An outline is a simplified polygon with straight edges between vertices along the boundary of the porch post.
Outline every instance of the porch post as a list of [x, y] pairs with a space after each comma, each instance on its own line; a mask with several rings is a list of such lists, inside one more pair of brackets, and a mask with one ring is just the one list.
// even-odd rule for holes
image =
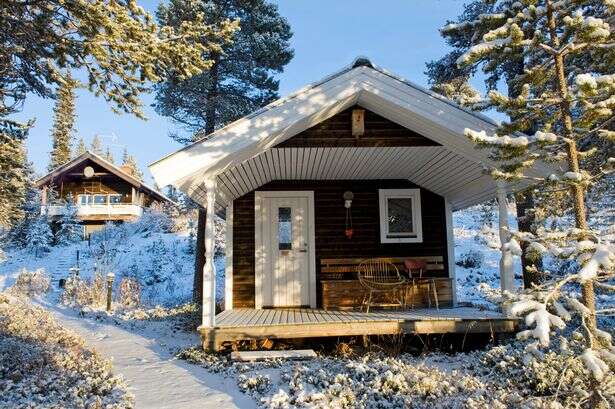
[[226, 208], [226, 225], [225, 256], [225, 310], [229, 310], [233, 309], [233, 210], [233, 201], [231, 201]]
[[[215, 250], [215, 228], [214, 224], [216, 189], [216, 183], [215, 178], [206, 182], [206, 207], [206, 220], [204, 232], [205, 252], [206, 261], [203, 270], [203, 294], [202, 317], [202, 327], [206, 330], [215, 328], [215, 316], [216, 294], [214, 256]], [[211, 343], [213, 339], [207, 340]]]
[[449, 278], [451, 278], [452, 292], [452, 297], [453, 307], [457, 306], [457, 286], [456, 279], [454, 245], [454, 237], [453, 226], [452, 207], [450, 203], [445, 198], [445, 218], [446, 226], [447, 248], [448, 267], [449, 273]]
[[500, 283], [502, 291], [510, 291], [514, 290], [514, 277], [512, 253], [506, 246], [509, 240], [510, 236], [508, 232], [509, 227], [508, 220], [508, 205], [506, 195], [505, 184], [501, 181], [497, 181], [497, 195], [499, 219], [499, 236], [501, 244], [500, 273]]

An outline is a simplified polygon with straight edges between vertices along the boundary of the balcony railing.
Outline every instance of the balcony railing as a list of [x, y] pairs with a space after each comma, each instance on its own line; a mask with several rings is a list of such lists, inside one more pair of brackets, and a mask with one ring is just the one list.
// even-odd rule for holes
[[[78, 217], [97, 216], [102, 216], [106, 215], [111, 216], [135, 216], [140, 217], [144, 211], [141, 206], [133, 204], [121, 204], [102, 204], [76, 205]], [[48, 205], [42, 207], [41, 212], [50, 216], [61, 216], [65, 207], [57, 205]]]

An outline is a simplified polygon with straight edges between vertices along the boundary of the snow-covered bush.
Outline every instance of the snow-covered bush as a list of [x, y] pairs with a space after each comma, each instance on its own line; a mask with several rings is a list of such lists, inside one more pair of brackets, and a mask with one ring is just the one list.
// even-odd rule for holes
[[66, 280], [63, 292], [60, 299], [63, 304], [73, 306], [99, 308], [106, 305], [106, 281], [102, 274], [97, 272], [92, 279], [83, 279], [78, 276], [71, 276]]
[[119, 286], [117, 300], [120, 305], [126, 308], [132, 308], [140, 306], [141, 292], [141, 287], [137, 280], [133, 278], [129, 277], [125, 277], [121, 279]]
[[42, 268], [34, 271], [29, 271], [25, 269], [22, 269], [17, 277], [15, 282], [8, 291], [12, 294], [15, 295], [30, 297], [41, 295], [47, 292], [50, 286], [50, 280]]
[[456, 261], [456, 265], [461, 267], [470, 269], [479, 268], [482, 266], [484, 259], [484, 253], [474, 250], [469, 250], [466, 252], [461, 254]]
[[122, 380], [111, 373], [111, 363], [100, 356], [95, 352], [85, 347], [83, 339], [61, 327], [55, 320], [51, 313], [22, 300], [5, 297], [0, 303], [0, 392], [0, 407], [20, 409], [41, 408], [95, 408], [124, 409], [133, 407], [133, 400]]

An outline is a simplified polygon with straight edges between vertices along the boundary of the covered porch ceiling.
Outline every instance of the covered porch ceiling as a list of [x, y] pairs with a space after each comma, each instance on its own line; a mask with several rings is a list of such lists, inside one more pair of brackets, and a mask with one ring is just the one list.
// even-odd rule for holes
[[[465, 110], [444, 98], [363, 61], [358, 61], [349, 67], [218, 130], [207, 139], [201, 140], [164, 158], [149, 167], [159, 185], [173, 184], [203, 206], [206, 201], [206, 181], [217, 181], [216, 206], [220, 210], [233, 200], [273, 180], [319, 180], [406, 179], [446, 198], [455, 211], [496, 197], [496, 184], [484, 169], [494, 166], [486, 150], [479, 150], [463, 135], [466, 128], [494, 133], [498, 126], [485, 116]], [[435, 146], [346, 147], [280, 147], [281, 143], [356, 104], [435, 142]], [[533, 177], [543, 177], [552, 172], [545, 166], [539, 163], [531, 172]], [[526, 188], [532, 183], [528, 180], [505, 186], [508, 192]]]
[[[400, 147], [284, 148], [271, 148], [217, 175], [217, 207], [222, 207], [239, 197], [271, 181], [278, 180], [363, 180], [386, 179], [406, 179], [447, 199], [455, 211], [495, 197], [496, 185], [492, 178], [484, 172], [483, 167], [478, 163], [471, 161], [443, 146], [419, 146], [417, 147]], [[196, 201], [204, 201], [206, 192], [204, 185], [200, 185], [191, 195]]]

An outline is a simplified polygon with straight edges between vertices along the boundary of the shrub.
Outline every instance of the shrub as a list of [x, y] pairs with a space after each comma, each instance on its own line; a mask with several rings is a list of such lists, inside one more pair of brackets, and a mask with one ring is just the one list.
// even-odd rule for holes
[[0, 392], [0, 408], [58, 408], [63, 407], [86, 408], [103, 408], [116, 409], [133, 407], [133, 402], [122, 379], [111, 374], [111, 363], [85, 347], [83, 339], [61, 327], [55, 320], [52, 314], [27, 302], [13, 298], [5, 302], [0, 302]]
[[18, 276], [14, 285], [9, 290], [10, 294], [30, 297], [40, 295], [45, 293], [49, 290], [50, 284], [50, 278], [45, 274], [43, 269], [39, 269], [34, 271], [27, 271], [26, 269], [22, 269]]
[[85, 280], [78, 276], [73, 276], [68, 278], [65, 284], [64, 291], [61, 297], [61, 302], [66, 305], [97, 307], [103, 307], [106, 303], [106, 281], [101, 273], [96, 273], [93, 280]]
[[464, 268], [479, 268], [482, 266], [484, 259], [483, 253], [475, 250], [470, 250], [460, 255], [460, 258], [456, 261], [456, 265], [460, 266]]
[[140, 306], [141, 292], [141, 287], [137, 280], [133, 278], [127, 277], [123, 277], [120, 282], [118, 296], [118, 303], [124, 307], [131, 308]]

